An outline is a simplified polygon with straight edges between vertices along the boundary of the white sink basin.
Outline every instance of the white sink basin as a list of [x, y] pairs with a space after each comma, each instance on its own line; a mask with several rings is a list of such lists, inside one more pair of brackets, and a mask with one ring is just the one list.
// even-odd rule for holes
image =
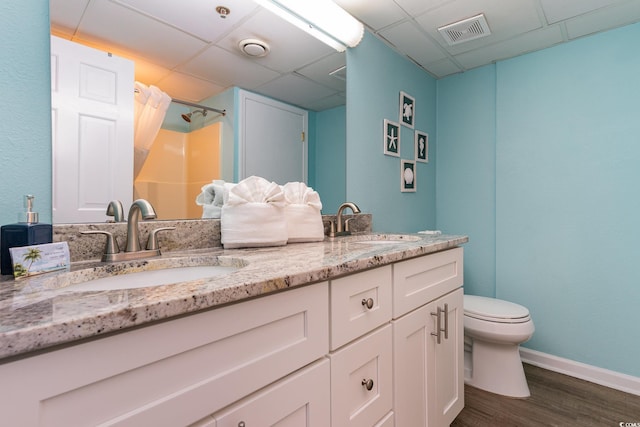
[[411, 242], [420, 240], [420, 237], [416, 236], [407, 235], [385, 234], [380, 235], [373, 235], [353, 241], [353, 243], [372, 245], [393, 245]]
[[89, 291], [116, 290], [140, 288], [163, 285], [181, 282], [221, 276], [229, 274], [238, 270], [240, 268], [235, 267], [214, 265], [214, 266], [203, 265], [205, 266], [192, 266], [158, 269], [117, 275], [101, 278], [67, 286], [65, 289], [75, 291]]

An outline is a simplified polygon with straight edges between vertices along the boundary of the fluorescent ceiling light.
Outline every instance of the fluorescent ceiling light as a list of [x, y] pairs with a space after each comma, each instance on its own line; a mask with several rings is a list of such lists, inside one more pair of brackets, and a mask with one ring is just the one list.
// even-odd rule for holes
[[348, 47], [355, 47], [362, 39], [364, 32], [363, 24], [331, 0], [254, 0], [260, 5], [300, 28], [340, 52], [344, 51]]

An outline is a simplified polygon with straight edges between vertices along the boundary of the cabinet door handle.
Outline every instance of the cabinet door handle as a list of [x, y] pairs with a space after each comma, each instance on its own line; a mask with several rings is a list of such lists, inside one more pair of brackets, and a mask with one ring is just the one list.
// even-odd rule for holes
[[449, 311], [448, 310], [448, 305], [446, 302], [444, 305], [443, 315], [444, 313], [444, 335], [445, 339], [448, 339], [448, 325], [449, 327], [448, 315]]
[[365, 299], [363, 298], [361, 303], [364, 306], [368, 309], [372, 309], [372, 308], [374, 304], [374, 300], [371, 298]]
[[374, 382], [372, 379], [363, 379], [361, 383], [363, 387], [364, 387], [369, 391], [373, 390]]
[[437, 310], [437, 312], [433, 312], [429, 313], [433, 316], [436, 316], [436, 332], [431, 332], [431, 335], [436, 337], [437, 339], [437, 344], [441, 344], [441, 334], [442, 330], [441, 325], [441, 316], [442, 310], [438, 305]]
[[238, 424], [238, 427], [246, 427], [245, 423], [244, 421], [240, 421]]

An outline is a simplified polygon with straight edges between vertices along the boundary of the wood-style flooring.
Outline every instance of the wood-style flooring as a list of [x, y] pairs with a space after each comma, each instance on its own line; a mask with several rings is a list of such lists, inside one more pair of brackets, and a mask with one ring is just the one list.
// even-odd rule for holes
[[465, 387], [465, 407], [451, 425], [455, 427], [482, 427], [486, 426], [497, 427], [526, 426], [599, 427], [603, 426], [619, 427], [640, 426], [640, 396], [633, 395], [544, 369], [530, 365], [524, 364], [526, 375], [531, 393], [530, 398], [518, 399], [501, 396], [468, 386]]

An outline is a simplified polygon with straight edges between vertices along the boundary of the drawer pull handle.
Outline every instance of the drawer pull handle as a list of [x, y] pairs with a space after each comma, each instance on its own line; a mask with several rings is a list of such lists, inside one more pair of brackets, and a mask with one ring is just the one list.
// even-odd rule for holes
[[368, 309], [372, 309], [372, 308], [374, 304], [374, 300], [371, 298], [367, 298], [369, 299], [362, 299], [362, 305], [366, 307]]
[[363, 379], [361, 383], [363, 387], [364, 387], [369, 391], [373, 390], [374, 382], [372, 379]]
[[238, 424], [238, 427], [246, 427], [245, 423], [244, 421], [240, 421]]

